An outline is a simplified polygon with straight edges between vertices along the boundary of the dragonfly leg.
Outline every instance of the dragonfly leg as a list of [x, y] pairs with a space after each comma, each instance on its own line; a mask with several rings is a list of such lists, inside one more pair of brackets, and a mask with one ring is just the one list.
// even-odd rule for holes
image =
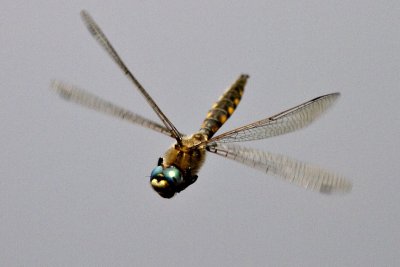
[[186, 188], [195, 182], [197, 181], [198, 175], [193, 175], [191, 172], [191, 168], [189, 167], [188, 169], [183, 172], [183, 176], [185, 180], [185, 181], [177, 190], [178, 193]]
[[184, 174], [186, 178], [187, 176], [188, 180], [189, 178], [188, 185], [192, 184], [197, 180], [198, 176], [199, 175], [193, 175], [191, 171], [192, 171], [190, 166], [185, 172]]

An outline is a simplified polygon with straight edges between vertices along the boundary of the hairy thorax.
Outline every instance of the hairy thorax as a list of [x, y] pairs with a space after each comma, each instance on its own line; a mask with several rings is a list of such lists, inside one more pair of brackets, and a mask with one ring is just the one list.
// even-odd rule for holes
[[203, 163], [204, 163], [206, 150], [205, 149], [205, 141], [207, 141], [207, 135], [200, 133], [196, 133], [189, 136], [184, 136], [182, 139], [182, 146], [175, 143], [167, 150], [164, 156], [163, 163], [163, 167], [168, 167], [173, 165], [177, 167], [185, 174], [195, 175], [199, 170]]

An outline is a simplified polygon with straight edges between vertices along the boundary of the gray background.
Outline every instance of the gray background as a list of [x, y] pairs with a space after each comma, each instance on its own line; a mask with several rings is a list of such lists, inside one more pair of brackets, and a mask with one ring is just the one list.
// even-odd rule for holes
[[[1, 120], [0, 161], [0, 266], [7, 266], [93, 266], [98, 265], [153, 266], [341, 266], [400, 266], [399, 194], [399, 140], [400, 30], [400, 3], [395, 1], [223, 1], [205, 3], [183, 1], [81, 1], [2, 1], [0, 12]], [[328, 197], [302, 189], [215, 155], [210, 154], [197, 182], [172, 200], [161, 199], [150, 187], [148, 177], [158, 158], [173, 141], [164, 136], [62, 101], [48, 89], [51, 78], [70, 82], [152, 119], [158, 119], [139, 94], [84, 28], [79, 16], [81, 8], [86, 8], [101, 26], [123, 58], [164, 111], [182, 132], [189, 133], [197, 130], [211, 104], [243, 72], [251, 75], [243, 100], [233, 117], [224, 125], [221, 132], [273, 114], [322, 94], [339, 91], [343, 94], [339, 102], [322, 118], [308, 128], [289, 135], [248, 143], [246, 145], [308, 161], [341, 173], [353, 180], [354, 188], [350, 195]]]

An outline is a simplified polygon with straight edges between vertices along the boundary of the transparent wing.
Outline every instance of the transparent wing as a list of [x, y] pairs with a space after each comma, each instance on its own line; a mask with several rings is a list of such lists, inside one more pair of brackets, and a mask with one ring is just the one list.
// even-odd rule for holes
[[265, 152], [230, 144], [214, 144], [206, 147], [208, 151], [233, 160], [272, 175], [273, 175], [307, 189], [327, 194], [336, 193], [342, 193], [351, 192], [352, 184], [342, 176], [312, 165], [292, 159], [282, 155]]
[[81, 16], [85, 24], [89, 31], [92, 35], [111, 57], [114, 61], [121, 69], [124, 73], [135, 85], [140, 92], [145, 98], [146, 100], [166, 127], [170, 130], [173, 136], [179, 144], [181, 144], [182, 136], [176, 128], [172, 123], [160, 109], [155, 102], [147, 92], [144, 88], [134, 76], [124, 63], [105, 35], [100, 28], [89, 14], [89, 13], [84, 10], [81, 11]]
[[164, 134], [174, 138], [170, 131], [170, 130], [159, 124], [127, 110], [123, 108], [119, 107], [112, 103], [102, 99], [90, 93], [78, 88], [71, 85], [68, 85], [59, 81], [52, 81], [51, 88], [67, 101], [71, 101], [94, 110], [131, 122]]
[[333, 93], [318, 97], [292, 108], [268, 118], [240, 127], [222, 134], [210, 139], [207, 143], [213, 144], [213, 142], [220, 143], [240, 142], [267, 138], [295, 131], [308, 125], [321, 115], [324, 111], [330, 107], [340, 95], [340, 93]]

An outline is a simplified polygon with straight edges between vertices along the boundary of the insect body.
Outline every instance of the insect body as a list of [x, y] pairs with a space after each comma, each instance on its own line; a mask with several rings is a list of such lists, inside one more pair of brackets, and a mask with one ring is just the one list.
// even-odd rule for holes
[[162, 196], [168, 198], [172, 197], [177, 192], [179, 192], [197, 180], [197, 174], [205, 159], [206, 151], [206, 146], [204, 145], [233, 113], [240, 101], [248, 75], [241, 75], [238, 79], [220, 98], [212, 107], [198, 132], [190, 136], [184, 136], [182, 139], [182, 144], [174, 144], [171, 148], [167, 150], [163, 158], [159, 161], [159, 165], [153, 171], [150, 178], [152, 187]]
[[150, 178], [150, 184], [159, 195], [169, 199], [195, 182], [198, 177], [197, 173], [203, 164], [207, 151], [233, 160], [278, 177], [306, 188], [323, 193], [344, 192], [350, 191], [352, 186], [350, 182], [341, 176], [318, 167], [279, 155], [239, 146], [232, 143], [266, 138], [292, 132], [308, 125], [323, 113], [339, 97], [339, 93], [334, 93], [321, 96], [270, 117], [249, 124], [216, 136], [213, 136], [233, 113], [240, 101], [243, 94], [248, 75], [241, 75], [210, 109], [198, 132], [188, 136], [181, 134], [160, 109], [151, 97], [126, 66], [99, 27], [86, 11], [82, 11], [81, 16], [90, 32], [142, 94], [164, 125], [159, 124], [111, 103], [81, 89], [56, 81], [52, 85], [53, 89], [66, 99], [107, 114], [115, 116], [174, 138], [176, 141], [165, 153], [151, 173]]

